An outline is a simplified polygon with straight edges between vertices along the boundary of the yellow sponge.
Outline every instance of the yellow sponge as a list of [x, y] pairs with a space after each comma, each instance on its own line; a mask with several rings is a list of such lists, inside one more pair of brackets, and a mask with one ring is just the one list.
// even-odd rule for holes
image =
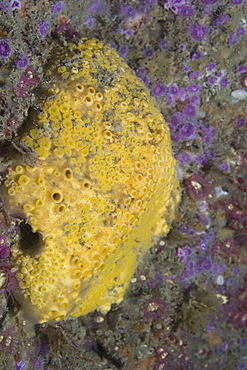
[[34, 119], [33, 127], [19, 138], [21, 143], [33, 149], [37, 157], [36, 165], [30, 166], [21, 156], [15, 160], [15, 166], [10, 169], [5, 184], [5, 198], [11, 211], [21, 213], [31, 227], [32, 231], [40, 234], [39, 246], [35, 251], [15, 245], [12, 249], [12, 258], [18, 270], [17, 275], [20, 288], [16, 295], [24, 310], [38, 322], [57, 321], [69, 316], [79, 316], [96, 309], [106, 313], [113, 303], [120, 303], [137, 264], [144, 253], [153, 245], [153, 237], [168, 233], [180, 195], [168, 128], [147, 90], [116, 52], [97, 40], [82, 39], [77, 43], [55, 48], [52, 60], [46, 68], [47, 90], [41, 100], [39, 112]]

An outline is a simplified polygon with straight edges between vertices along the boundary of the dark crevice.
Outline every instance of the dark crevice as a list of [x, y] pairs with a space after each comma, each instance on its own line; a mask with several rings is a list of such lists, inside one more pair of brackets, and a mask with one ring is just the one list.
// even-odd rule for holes
[[20, 233], [21, 235], [20, 240], [20, 244], [19, 246], [22, 251], [33, 256], [40, 251], [41, 245], [41, 237], [40, 233], [32, 231], [31, 226], [26, 222], [24, 221], [20, 223]]

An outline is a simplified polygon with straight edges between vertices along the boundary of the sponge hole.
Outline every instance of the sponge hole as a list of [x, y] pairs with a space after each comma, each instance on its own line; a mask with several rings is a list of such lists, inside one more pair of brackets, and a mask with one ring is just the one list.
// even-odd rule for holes
[[51, 196], [52, 200], [56, 202], [56, 203], [60, 202], [63, 198], [62, 193], [61, 193], [57, 191], [51, 194]]
[[26, 222], [24, 221], [20, 223], [20, 241], [19, 246], [22, 251], [32, 255], [40, 250], [40, 243], [42, 239], [40, 233], [36, 232], [33, 232], [31, 226]]
[[73, 178], [73, 173], [71, 169], [70, 168], [66, 168], [64, 171], [64, 174], [65, 178], [69, 180]]

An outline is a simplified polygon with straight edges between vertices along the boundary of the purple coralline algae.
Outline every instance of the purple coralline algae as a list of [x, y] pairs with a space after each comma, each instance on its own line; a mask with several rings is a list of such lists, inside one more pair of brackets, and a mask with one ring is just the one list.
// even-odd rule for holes
[[10, 251], [10, 249], [8, 243], [7, 237], [5, 235], [1, 235], [0, 238], [0, 258], [5, 259], [8, 257], [9, 257]]
[[30, 66], [25, 69], [25, 70], [21, 75], [19, 80], [16, 86], [16, 96], [21, 98], [25, 98], [27, 95], [27, 94], [31, 92], [33, 88], [37, 85], [38, 81], [38, 76], [35, 70]]
[[25, 56], [21, 56], [17, 61], [16, 59], [16, 64], [17, 68], [23, 68], [27, 67], [27, 66], [29, 62], [27, 57]]
[[197, 24], [191, 24], [189, 27], [189, 33], [192, 38], [196, 41], [200, 41], [204, 39], [205, 38], [207, 34], [207, 30], [206, 26], [201, 25]]
[[48, 33], [49, 29], [49, 22], [47, 21], [45, 21], [41, 23], [38, 26], [38, 31], [37, 29], [38, 36], [42, 39], [44, 39]]
[[188, 178], [186, 179], [186, 183], [187, 189], [189, 193], [193, 198], [198, 199], [207, 199], [212, 193], [212, 188], [211, 190], [210, 182], [204, 178], [199, 174], [193, 174]]
[[160, 319], [164, 316], [166, 305], [166, 304], [163, 300], [155, 298], [150, 298], [152, 299], [149, 299], [144, 303], [143, 308], [144, 318], [148, 320], [156, 321]]
[[10, 45], [6, 40], [2, 39], [0, 39], [0, 58], [5, 58], [9, 57], [9, 56], [11, 53], [11, 49]]

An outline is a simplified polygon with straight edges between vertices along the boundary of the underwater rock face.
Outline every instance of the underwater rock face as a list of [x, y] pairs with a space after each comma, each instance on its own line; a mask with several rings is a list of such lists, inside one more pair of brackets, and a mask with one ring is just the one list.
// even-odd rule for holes
[[169, 130], [162, 116], [158, 111], [147, 90], [117, 53], [97, 40], [82, 39], [78, 42], [55, 49], [53, 58], [46, 69], [48, 84], [47, 90], [41, 100], [39, 113], [34, 117], [32, 127], [19, 138], [21, 144], [30, 147], [36, 153], [37, 159], [35, 165], [27, 165], [27, 160], [20, 155], [10, 169], [4, 184], [5, 199], [11, 212], [23, 215], [33, 232], [40, 233], [37, 248], [17, 245], [12, 247], [12, 258], [18, 270], [17, 275], [20, 288], [16, 295], [26, 313], [38, 322], [57, 321], [69, 316], [80, 316], [97, 308], [102, 312], [109, 311], [112, 303], [120, 303], [140, 257], [154, 244], [152, 238], [168, 232], [180, 194], [171, 147]]

